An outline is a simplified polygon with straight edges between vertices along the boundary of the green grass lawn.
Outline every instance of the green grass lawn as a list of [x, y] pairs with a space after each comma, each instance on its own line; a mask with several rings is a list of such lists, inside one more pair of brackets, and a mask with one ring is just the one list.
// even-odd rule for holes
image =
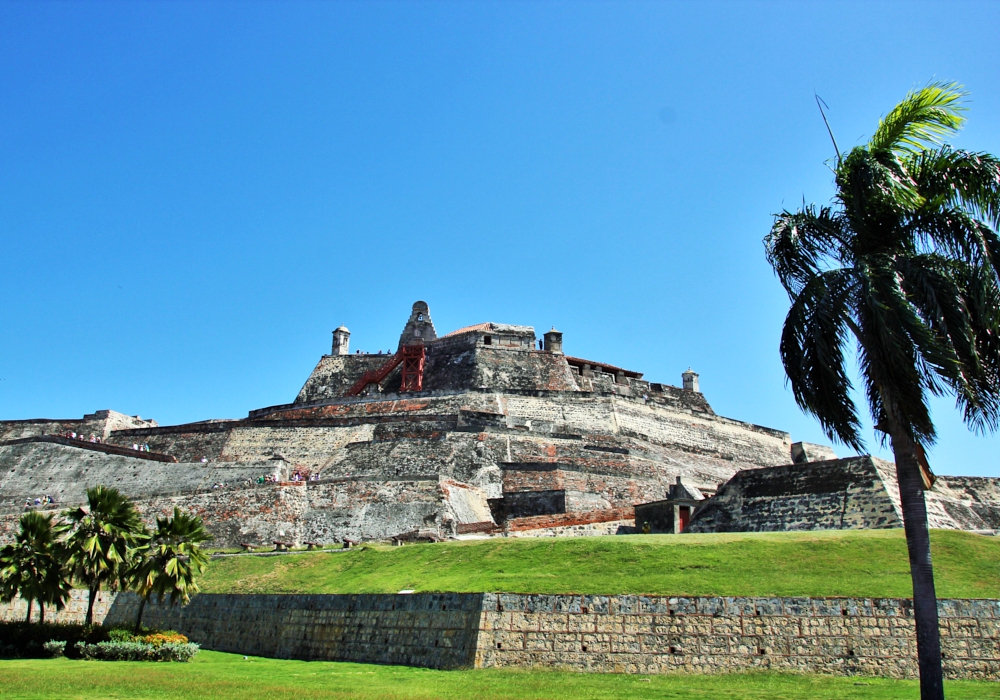
[[[59, 698], [63, 700], [195, 700], [308, 700], [314, 698], [430, 699], [437, 698], [480, 700], [520, 699], [525, 700], [644, 698], [719, 700], [915, 700], [919, 694], [917, 682], [865, 678], [761, 673], [723, 676], [656, 676], [593, 674], [547, 671], [496, 670], [446, 671], [346, 663], [275, 660], [203, 651], [190, 663], [160, 663], [53, 660], [0, 660], [0, 695], [11, 700]], [[981, 682], [948, 682], [945, 687], [949, 700], [979, 700], [1000, 699], [1000, 684]]]
[[[697, 595], [910, 597], [911, 587], [903, 530], [877, 530], [693, 535], [645, 535], [579, 538], [494, 539], [391, 547], [370, 545], [347, 552], [298, 554], [276, 557], [231, 557], [214, 560], [202, 579], [202, 591], [220, 593], [394, 593], [407, 588], [421, 591]], [[934, 531], [931, 536], [938, 597], [1000, 598], [1000, 539], [955, 531]]]

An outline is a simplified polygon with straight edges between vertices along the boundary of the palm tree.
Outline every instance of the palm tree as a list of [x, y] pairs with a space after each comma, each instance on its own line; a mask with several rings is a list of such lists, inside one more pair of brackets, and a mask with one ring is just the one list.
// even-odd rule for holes
[[864, 444], [847, 365], [850, 348], [854, 350], [861, 381], [876, 429], [889, 439], [894, 455], [911, 572], [922, 699], [943, 699], [938, 615], [923, 491], [934, 483], [923, 450], [936, 440], [927, 397], [952, 394], [972, 429], [996, 429], [1000, 409], [1000, 240], [996, 232], [1000, 215], [1000, 161], [991, 155], [955, 149], [941, 143], [943, 137], [961, 128], [964, 92], [955, 84], [934, 83], [910, 93], [882, 119], [869, 142], [838, 158], [834, 169], [836, 190], [832, 206], [781, 212], [765, 242], [767, 257], [792, 301], [781, 336], [780, 354], [798, 406], [818, 419], [827, 435], [863, 453]]
[[65, 565], [65, 551], [57, 538], [58, 530], [53, 524], [53, 515], [30, 511], [20, 517], [20, 529], [14, 544], [7, 545], [0, 550], [0, 599], [8, 603], [19, 595], [28, 605], [26, 621], [30, 622], [33, 602], [37, 601], [39, 606], [39, 622], [44, 623], [45, 605], [55, 606], [59, 610], [63, 608], [70, 594], [71, 586], [68, 569]]
[[191, 596], [199, 590], [196, 579], [203, 571], [207, 563], [207, 558], [200, 548], [200, 544], [211, 539], [200, 518], [185, 513], [175, 507], [171, 518], [157, 518], [156, 531], [146, 538], [136, 549], [128, 580], [141, 598], [135, 628], [136, 635], [140, 632], [144, 608], [150, 597], [156, 595], [160, 604], [168, 593], [172, 604], [187, 604]]
[[96, 596], [103, 584], [115, 590], [126, 570], [130, 549], [144, 530], [138, 512], [132, 503], [116, 489], [98, 486], [87, 490], [88, 507], [69, 511], [64, 514], [75, 526], [66, 543], [70, 552], [70, 561], [75, 578], [88, 588], [89, 594], [86, 625], [93, 624], [93, 608]]

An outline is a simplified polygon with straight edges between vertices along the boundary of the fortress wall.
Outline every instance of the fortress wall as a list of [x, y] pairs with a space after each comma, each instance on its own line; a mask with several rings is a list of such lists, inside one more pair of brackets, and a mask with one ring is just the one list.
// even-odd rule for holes
[[438, 479], [426, 480], [333, 480], [322, 482], [291, 482], [230, 488], [163, 499], [147, 499], [136, 503], [150, 522], [158, 515], [169, 515], [174, 505], [201, 516], [215, 539], [213, 546], [233, 547], [245, 543], [268, 546], [277, 540], [298, 546], [305, 542], [336, 543], [347, 537], [354, 539], [383, 539], [422, 528], [437, 528], [442, 520], [444, 510]]
[[155, 421], [147, 420], [109, 410], [102, 410], [85, 416], [81, 419], [40, 419], [0, 421], [0, 441], [4, 441], [44, 435], [56, 435], [72, 432], [86, 436], [94, 435], [103, 439], [107, 438], [112, 431], [116, 430], [157, 425]]
[[[46, 605], [45, 616], [46, 623], [75, 624], [81, 624], [85, 623], [89, 597], [87, 589], [71, 589], [70, 598], [63, 610], [58, 610]], [[27, 611], [27, 602], [17, 596], [12, 602], [0, 602], [0, 621], [12, 621], [21, 622], [26, 619]], [[95, 622], [99, 624], [104, 620], [116, 597], [116, 593], [103, 590], [98, 592], [95, 600], [93, 612]], [[32, 621], [38, 621], [39, 612], [37, 602], [32, 605]]]
[[926, 500], [933, 504], [935, 510], [939, 507], [960, 529], [971, 530], [1000, 530], [1000, 478], [938, 476], [933, 489], [925, 494]]
[[[972, 530], [995, 530], [1000, 528], [1000, 478], [938, 476], [932, 489], [924, 492], [929, 528]], [[869, 460], [894, 504], [898, 513], [902, 513], [894, 463], [872, 457], [863, 457]]]
[[[906, 599], [767, 598], [675, 598], [636, 596], [568, 596], [485, 594], [477, 648], [475, 667], [551, 667], [578, 671], [652, 674], [677, 672], [709, 674], [766, 670], [909, 678], [918, 677], [912, 602]], [[1000, 602], [989, 600], [939, 600], [945, 677], [1000, 680]]]
[[317, 364], [295, 399], [295, 403], [309, 403], [341, 397], [366, 371], [376, 370], [391, 358], [387, 355], [374, 355], [353, 354], [349, 355], [324, 355]]
[[869, 456], [854, 458], [742, 471], [720, 489], [716, 496], [696, 511], [688, 528], [689, 532], [768, 531], [839, 529], [872, 529], [902, 527], [902, 519], [895, 502]]
[[674, 411], [698, 414], [715, 415], [713, 410], [701, 392], [685, 390], [679, 387], [665, 384], [648, 382], [644, 380], [636, 380], [629, 378], [628, 383], [633, 390], [633, 394], [638, 397], [647, 396], [650, 402], [667, 408]]
[[[187, 607], [147, 604], [144, 619], [148, 625], [179, 630], [207, 649], [273, 657], [396, 664], [437, 668], [542, 667], [589, 672], [713, 674], [765, 670], [902, 678], [918, 677], [912, 602], [906, 599], [674, 597], [634, 596], [418, 593], [410, 595], [196, 595]], [[1000, 600], [938, 600], [945, 676], [954, 679], [1000, 680]], [[133, 593], [117, 595], [104, 623], [128, 624], [136, 617], [137, 599]]]
[[[153, 600], [145, 607], [144, 620], [148, 625], [181, 630], [194, 641], [214, 650], [279, 658], [350, 661], [369, 663], [394, 664], [446, 669], [471, 666], [475, 655], [482, 595], [477, 594], [422, 593], [409, 595], [198, 595], [184, 608], [156, 605]], [[127, 624], [135, 619], [138, 603], [134, 594], [124, 594], [118, 597], [106, 620], [110, 624]]]
[[662, 445], [715, 455], [725, 459], [764, 466], [787, 464], [790, 460], [791, 440], [787, 433], [759, 429], [733, 421], [727, 421], [674, 414], [654, 405], [643, 405], [637, 402], [616, 400], [614, 404], [615, 416], [620, 430], [623, 434], [639, 436]]
[[564, 493], [565, 512], [599, 510], [615, 508], [631, 508], [634, 504], [664, 499], [668, 490], [668, 484], [652, 480], [588, 473], [563, 469], [543, 470], [511, 468], [505, 464], [503, 471], [503, 486], [505, 499], [512, 498], [514, 494], [521, 494], [518, 498], [525, 499], [525, 493], [559, 491]]
[[219, 461], [227, 440], [233, 421], [219, 421], [193, 425], [164, 428], [139, 429], [119, 431], [111, 434], [107, 442], [129, 447], [133, 444], [148, 444], [151, 451], [174, 456], [180, 462], [198, 463], [204, 458], [212, 462]]
[[[395, 535], [424, 528], [437, 528], [443, 524], [446, 510], [437, 478], [420, 481], [371, 481], [290, 482], [244, 485], [242, 480], [227, 481], [225, 488], [213, 489], [209, 483], [205, 490], [152, 497], [130, 494], [147, 525], [154, 526], [156, 517], [170, 516], [175, 506], [202, 518], [213, 537], [212, 547], [237, 547], [244, 543], [269, 546], [275, 541], [288, 542], [297, 546], [305, 542], [336, 543], [347, 537], [354, 539], [387, 539]], [[6, 513], [0, 513], [0, 542], [11, 542], [18, 529], [21, 510], [7, 509]], [[52, 512], [57, 514], [69, 504], [60, 502]]]
[[24, 499], [51, 495], [59, 508], [85, 502], [85, 488], [101, 485], [117, 488], [131, 498], [146, 498], [152, 496], [212, 490], [213, 483], [238, 483], [261, 474], [277, 473], [278, 464], [274, 462], [250, 463], [238, 466], [203, 464], [168, 463], [109, 454], [49, 443], [26, 443], [0, 447], [0, 509], [17, 512], [23, 508]]
[[220, 461], [235, 462], [267, 460], [278, 453], [292, 464], [314, 470], [321, 468], [333, 452], [352, 442], [366, 442], [372, 439], [375, 425], [368, 424], [355, 426], [277, 427], [262, 426], [246, 427], [236, 427], [229, 432], [229, 436], [219, 457]]
[[508, 350], [479, 347], [475, 352], [477, 386], [506, 389], [522, 389], [564, 391], [577, 391], [578, 387], [573, 374], [564, 356], [538, 351]]
[[556, 432], [579, 433], [597, 433], [612, 434], [617, 432], [611, 409], [611, 399], [607, 397], [583, 397], [506, 395], [500, 394], [498, 398], [502, 412], [509, 416], [551, 424]]

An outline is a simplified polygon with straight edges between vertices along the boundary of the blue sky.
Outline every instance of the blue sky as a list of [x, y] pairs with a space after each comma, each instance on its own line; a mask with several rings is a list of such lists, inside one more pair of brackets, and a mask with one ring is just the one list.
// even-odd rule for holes
[[[703, 392], [719, 414], [790, 431], [796, 440], [827, 442], [815, 421], [799, 412], [785, 383], [776, 344], [788, 301], [764, 260], [761, 242], [777, 210], [831, 195], [830, 145], [812, 95], [822, 95], [841, 147], [861, 143], [905, 92], [932, 79], [957, 80], [971, 92], [969, 123], [954, 145], [1000, 154], [999, 3], [697, 2], [61, 3], [0, 3], [0, 296], [5, 330], [0, 348], [0, 418], [71, 417], [105, 407], [157, 419], [162, 424], [245, 415], [249, 409], [291, 401], [341, 322], [352, 330], [352, 348], [392, 348], [415, 299], [427, 300], [439, 332], [486, 320], [562, 329], [567, 352], [644, 372], [650, 380], [677, 384], [688, 365], [700, 372]], [[930, 461], [939, 473], [1000, 476], [999, 438], [972, 435], [946, 399], [933, 405], [941, 436]]]

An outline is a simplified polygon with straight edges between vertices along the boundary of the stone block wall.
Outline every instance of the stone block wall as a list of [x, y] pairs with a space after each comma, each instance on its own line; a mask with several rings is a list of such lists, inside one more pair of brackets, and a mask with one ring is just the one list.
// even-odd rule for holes
[[817, 530], [830, 529], [872, 529], [902, 527], [902, 522], [898, 507], [870, 457], [854, 458], [741, 471], [720, 489], [718, 493], [695, 512], [687, 531], [697, 532]]
[[[547, 667], [590, 672], [643, 673], [718, 673], [771, 670], [908, 678], [918, 677], [911, 600], [905, 599], [687, 597], [424, 593], [407, 595], [198, 595], [185, 608], [149, 604], [144, 618], [150, 626], [177, 629], [208, 649], [283, 658], [316, 659], [412, 665], [436, 668], [479, 667]], [[945, 673], [948, 678], [1000, 680], [1000, 600], [940, 600], [939, 605]], [[104, 624], [126, 624], [134, 620], [137, 602], [133, 594], [119, 594]]]
[[[476, 658], [476, 667], [549, 667], [596, 672], [637, 673], [723, 673], [763, 669], [900, 678], [917, 678], [916, 652], [911, 600], [899, 599], [725, 598], [676, 598], [633, 596], [564, 596], [485, 594]], [[1000, 602], [989, 600], [944, 600], [939, 603], [945, 671], [949, 678], [1000, 679]]]
[[[194, 641], [214, 650], [279, 658], [314, 660], [318, 659], [416, 666], [445, 669], [471, 666], [474, 660], [481, 613], [482, 594], [425, 593], [405, 595], [198, 595], [185, 607], [149, 604], [144, 613], [144, 625], [181, 631]], [[119, 595], [104, 624], [126, 624], [134, 620], [138, 601], [134, 593]]]
[[[69, 600], [63, 610], [58, 611], [52, 608], [46, 607], [45, 618], [46, 622], [83, 624], [85, 622], [88, 603], [88, 591], [80, 589], [73, 589]], [[0, 604], [0, 621], [24, 621], [27, 613], [27, 603], [19, 597], [10, 602]], [[116, 593], [105, 591], [99, 591], [95, 599], [93, 614], [95, 622], [102, 623], [116, 598]], [[32, 621], [37, 622], [39, 618], [37, 603], [32, 605]]]
[[[894, 464], [871, 456], [856, 457], [740, 471], [693, 514], [688, 532], [823, 530], [828, 529], [869, 529], [902, 527], [902, 515]], [[932, 489], [925, 492], [929, 526], [933, 528], [996, 532], [1000, 527], [1000, 479], [939, 476]]]

